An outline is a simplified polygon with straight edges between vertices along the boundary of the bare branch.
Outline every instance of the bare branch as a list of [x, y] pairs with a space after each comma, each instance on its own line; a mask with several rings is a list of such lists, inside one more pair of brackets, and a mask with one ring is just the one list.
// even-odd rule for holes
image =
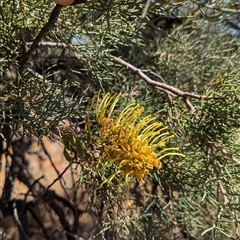
[[218, 180], [218, 184], [221, 192], [223, 196], [224, 201], [224, 205], [229, 205], [230, 203], [230, 202], [227, 196], [227, 192], [223, 186], [220, 180]]
[[109, 56], [114, 59], [116, 62], [138, 74], [141, 78], [151, 85], [156, 87], [160, 87], [162, 89], [166, 90], [183, 98], [187, 98], [188, 97], [200, 100], [204, 98], [203, 96], [197, 94], [186, 92], [183, 91], [179, 89], [169, 85], [165, 83], [155, 81], [150, 78], [145, 74], [144, 75], [143, 71], [137, 68], [131, 64], [119, 58], [118, 58], [111, 55]]
[[[190, 109], [192, 113], [195, 113], [196, 111], [195, 107], [193, 105], [189, 99], [187, 98], [185, 99], [184, 100], [184, 101], [189, 109]], [[195, 114], [195, 118], [199, 120], [199, 116]]]
[[[71, 163], [60, 173], [58, 173], [58, 177], [54, 179], [54, 181], [46, 187], [46, 189], [37, 197], [39, 198], [44, 194], [58, 181], [59, 181], [60, 178], [60, 181], [62, 177], [66, 172], [72, 165]], [[66, 192], [65, 188], [64, 189]]]
[[[64, 229], [68, 234], [67, 235], [67, 239], [70, 240], [74, 240], [75, 238], [71, 235], [72, 231], [72, 230], [71, 226], [69, 222], [66, 218], [65, 214], [59, 202], [63, 203], [64, 205], [68, 207], [73, 211], [74, 215], [75, 216], [79, 216], [81, 214], [81, 210], [80, 210], [73, 205], [70, 201], [71, 200], [66, 200], [62, 197], [58, 196], [55, 192], [48, 190], [39, 182], [35, 182], [35, 180], [26, 167], [26, 165], [24, 157], [24, 152], [21, 147], [22, 141], [23, 140], [17, 140], [13, 146], [13, 154], [9, 154], [12, 156], [12, 163], [14, 166], [18, 179], [26, 185], [30, 190], [32, 194], [35, 198], [41, 197], [52, 209], [57, 215]], [[28, 238], [23, 238], [26, 239]]]
[[40, 74], [36, 72], [30, 68], [26, 68], [26, 72], [27, 71], [33, 75], [35, 77], [42, 80], [43, 79], [45, 78]]
[[[59, 42], [40, 42], [39, 41], [38, 46], [51, 47], [67, 47], [67, 44]], [[25, 45], [31, 47], [33, 43], [34, 42], [26, 42]]]
[[53, 161], [51, 156], [47, 150], [45, 145], [43, 141], [41, 141], [41, 145], [45, 154], [46, 154], [49, 159], [50, 162], [58, 177], [56, 178], [58, 179], [61, 186], [67, 197], [69, 198], [69, 195], [66, 190], [64, 186], [65, 183], [66, 185], [66, 183], [63, 177], [63, 174], [60, 175], [60, 173], [56, 167]]
[[225, 157], [234, 161], [235, 163], [240, 164], [240, 160], [239, 160], [236, 158], [231, 154], [223, 148], [214, 143], [212, 143], [212, 144], [215, 149], [216, 152], [216, 150], [220, 152], [221, 152], [221, 154]]
[[24, 239], [28, 240], [30, 238], [27, 235], [21, 222], [19, 219], [17, 206], [16, 201], [16, 191], [14, 186], [14, 182], [12, 174], [12, 170], [9, 166], [8, 162], [7, 161], [8, 169], [8, 173], [7, 171], [8, 177], [8, 179], [11, 185], [11, 191], [13, 194], [13, 199], [12, 203], [13, 215], [14, 219], [20, 233]]

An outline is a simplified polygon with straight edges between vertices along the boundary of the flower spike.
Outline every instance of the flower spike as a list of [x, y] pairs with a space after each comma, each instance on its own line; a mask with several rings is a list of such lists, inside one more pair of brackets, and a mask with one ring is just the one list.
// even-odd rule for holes
[[101, 142], [101, 154], [98, 160], [97, 166], [98, 170], [104, 170], [112, 166], [115, 166], [117, 170], [107, 179], [101, 184], [102, 187], [105, 182], [109, 186], [113, 179], [120, 175], [119, 185], [125, 178], [127, 188], [129, 189], [129, 179], [135, 178], [144, 182], [144, 178], [153, 168], [160, 169], [162, 165], [160, 160], [167, 156], [172, 155], [185, 156], [176, 152], [179, 148], [169, 148], [165, 147], [167, 140], [174, 137], [174, 136], [170, 134], [162, 123], [156, 122], [156, 118], [151, 115], [149, 115], [141, 119], [138, 119], [145, 109], [138, 104], [131, 103], [122, 110], [116, 118], [114, 118], [113, 113], [115, 107], [121, 96], [121, 94], [116, 94], [111, 96], [108, 92], [100, 102], [98, 93], [95, 109], [96, 120], [99, 125], [98, 136]]

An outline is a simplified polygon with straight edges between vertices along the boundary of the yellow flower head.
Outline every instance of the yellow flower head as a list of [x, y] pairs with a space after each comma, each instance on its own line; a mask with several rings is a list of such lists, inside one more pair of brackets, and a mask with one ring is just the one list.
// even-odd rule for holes
[[124, 177], [129, 188], [129, 177], [134, 177], [139, 180], [141, 180], [154, 168], [158, 169], [162, 168], [161, 159], [168, 155], [182, 155], [171, 151], [179, 150], [176, 148], [166, 148], [165, 145], [167, 140], [174, 137], [166, 131], [168, 127], [163, 127], [162, 123], [156, 122], [156, 118], [150, 115], [139, 120], [139, 116], [143, 113], [144, 109], [139, 104], [133, 103], [124, 108], [115, 119], [112, 115], [113, 111], [122, 94], [114, 95], [110, 96], [109, 92], [100, 102], [98, 94], [95, 110], [96, 119], [99, 126], [99, 130], [98, 134], [101, 141], [102, 151], [98, 161], [98, 168], [104, 170], [104, 169], [113, 165], [117, 166], [118, 170], [111, 175], [108, 179], [101, 184], [101, 187], [106, 181], [109, 185], [113, 178], [122, 173], [122, 177], [119, 181], [121, 182]]

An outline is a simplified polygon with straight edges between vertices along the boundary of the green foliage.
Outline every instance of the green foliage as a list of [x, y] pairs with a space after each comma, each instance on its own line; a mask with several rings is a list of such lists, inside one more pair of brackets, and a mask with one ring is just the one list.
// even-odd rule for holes
[[[62, 140], [66, 149], [64, 153], [67, 160], [81, 165], [83, 170], [77, 184], [87, 183], [91, 189], [92, 196], [105, 204], [103, 227], [97, 235], [104, 239], [148, 239], [239, 239], [239, 221], [240, 181], [239, 166], [240, 162], [239, 139], [240, 100], [239, 49], [240, 42], [237, 36], [226, 30], [230, 27], [228, 20], [233, 14], [237, 14], [239, 7], [238, 1], [209, 1], [205, 4], [201, 4], [196, 1], [156, 1], [147, 6], [145, 1], [129, 0], [90, 1], [86, 3], [62, 8], [58, 19], [44, 35], [24, 65], [21, 60], [44, 26], [55, 6], [53, 2], [34, 0], [30, 1], [8, 0], [0, 4], [0, 44], [1, 102], [0, 111], [1, 129], [7, 126], [22, 133], [37, 136], [47, 135]], [[135, 101], [145, 107], [145, 114], [154, 114], [160, 122], [169, 126], [169, 131], [176, 136], [168, 145], [178, 146], [186, 158], [173, 156], [162, 160], [162, 169], [152, 171], [146, 178], [146, 184], [133, 180], [130, 192], [132, 203], [131, 208], [126, 204], [125, 187], [120, 188], [120, 192], [116, 189], [117, 181], [113, 181], [109, 187], [97, 188], [112, 173], [110, 169], [102, 173], [96, 170], [94, 164], [101, 153], [96, 143], [96, 122], [87, 123], [91, 98], [99, 91], [116, 93], [123, 92], [122, 105]], [[59, 123], [66, 119], [73, 119], [84, 122], [85, 126], [78, 133], [73, 126], [66, 134]], [[185, 95], [151, 84], [139, 75], [140, 71], [153, 80], [184, 91]], [[112, 55], [120, 58], [139, 69], [133, 72], [129, 67], [114, 60]], [[166, 14], [176, 21], [168, 28]], [[59, 67], [60, 61], [64, 61], [64, 69]], [[79, 44], [72, 44], [73, 37]], [[177, 14], [172, 7], [179, 8]]]

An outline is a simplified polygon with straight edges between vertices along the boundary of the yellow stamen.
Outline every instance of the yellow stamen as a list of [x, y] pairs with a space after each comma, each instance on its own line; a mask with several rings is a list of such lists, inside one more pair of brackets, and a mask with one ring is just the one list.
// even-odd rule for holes
[[108, 92], [103, 99], [99, 103], [99, 95], [93, 100], [96, 101], [95, 113], [97, 122], [99, 125], [99, 138], [101, 142], [101, 155], [98, 160], [97, 167], [98, 171], [102, 171], [114, 165], [117, 170], [100, 185], [101, 188], [105, 183], [109, 186], [113, 179], [118, 177], [118, 175], [122, 175], [119, 179], [119, 185], [125, 178], [125, 182], [128, 189], [130, 188], [130, 179], [136, 178], [136, 179], [144, 182], [144, 178], [153, 168], [160, 169], [162, 165], [160, 160], [167, 156], [177, 155], [180, 156], [184, 156], [181, 154], [176, 152], [179, 148], [169, 147], [165, 147], [167, 141], [174, 136], [167, 132], [167, 127], [164, 127], [161, 122], [156, 122], [156, 118], [150, 115], [147, 116], [139, 120], [140, 115], [144, 112], [144, 108], [139, 105], [134, 103], [130, 104], [122, 110], [118, 116], [114, 119], [113, 114], [114, 109], [117, 103], [120, 99], [120, 94], [111, 96]]

